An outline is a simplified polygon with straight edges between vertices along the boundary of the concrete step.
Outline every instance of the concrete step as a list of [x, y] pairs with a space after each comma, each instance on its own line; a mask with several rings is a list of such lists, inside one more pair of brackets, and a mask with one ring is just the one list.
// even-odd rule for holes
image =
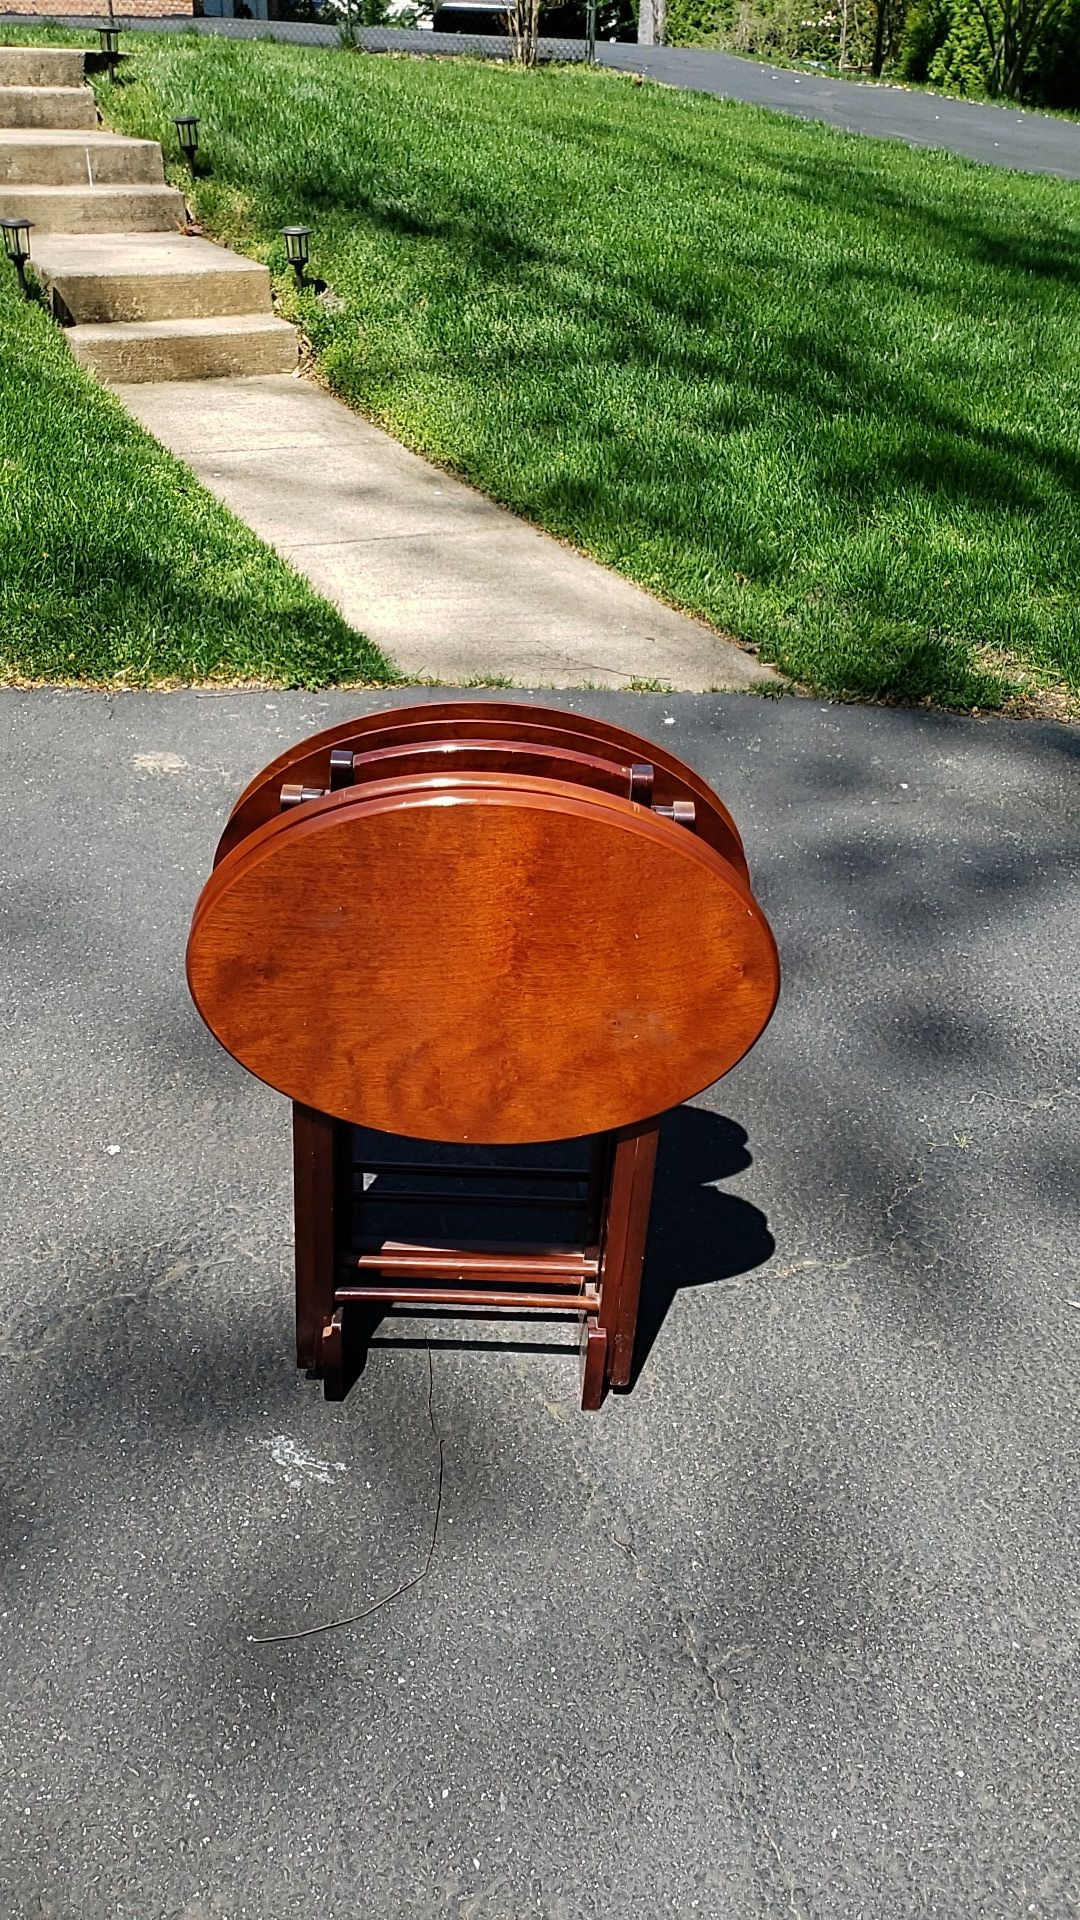
[[0, 46], [0, 87], [79, 87], [84, 82], [84, 54], [81, 49], [36, 47], [32, 46], [16, 47]]
[[106, 325], [80, 325], [69, 328], [66, 336], [77, 359], [104, 382], [133, 383], [197, 380], [293, 372], [297, 363], [297, 336], [293, 327], [270, 314], [256, 313], [203, 318]]
[[33, 234], [31, 259], [35, 271], [50, 291], [57, 316], [66, 323], [133, 322], [271, 312], [270, 278], [266, 267], [199, 238], [166, 233], [90, 235]]
[[21, 86], [0, 86], [0, 127], [21, 128], [94, 128], [97, 124], [96, 104], [92, 90], [82, 87]]
[[174, 231], [183, 225], [186, 211], [182, 194], [164, 183], [155, 185], [77, 187], [10, 185], [0, 184], [0, 216], [30, 219], [39, 233], [91, 234]]
[[50, 186], [161, 184], [164, 178], [161, 148], [156, 141], [129, 138], [101, 130], [41, 130], [0, 127], [0, 184]]

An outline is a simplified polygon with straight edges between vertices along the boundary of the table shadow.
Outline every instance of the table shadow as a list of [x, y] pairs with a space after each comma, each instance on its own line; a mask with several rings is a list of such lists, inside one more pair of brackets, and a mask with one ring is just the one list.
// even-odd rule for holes
[[762, 1210], [740, 1197], [719, 1190], [714, 1183], [746, 1170], [752, 1163], [746, 1131], [729, 1118], [692, 1106], [682, 1106], [667, 1114], [662, 1122], [632, 1371], [628, 1391], [632, 1391], [649, 1360], [677, 1294], [684, 1289], [727, 1281], [762, 1266], [775, 1252], [775, 1243]]
[[[765, 1264], [776, 1248], [764, 1214], [750, 1203], [714, 1185], [751, 1166], [746, 1130], [730, 1119], [695, 1106], [682, 1106], [663, 1116], [631, 1378], [627, 1391], [631, 1391], [649, 1360], [677, 1294], [685, 1288], [730, 1280]], [[514, 1338], [514, 1316], [507, 1315], [470, 1337], [454, 1310], [428, 1310], [422, 1317], [432, 1329], [429, 1338], [390, 1331], [395, 1321], [416, 1319], [416, 1310], [354, 1307], [350, 1315], [347, 1366], [349, 1385], [360, 1375], [368, 1350], [386, 1345], [509, 1351], [569, 1351], [577, 1346], [577, 1325], [529, 1314], [532, 1338]], [[477, 1164], [521, 1160], [554, 1165], [585, 1165], [588, 1142], [573, 1141], [519, 1149], [424, 1147], [431, 1160], [471, 1158]], [[460, 1244], [495, 1224], [512, 1237], [511, 1222], [496, 1213], [474, 1218], [466, 1208], [440, 1217], [426, 1214], [427, 1224]], [[392, 1161], [416, 1155], [416, 1144], [380, 1136], [364, 1136], [363, 1145]], [[525, 1225], [527, 1238], [553, 1229], [552, 1215]], [[406, 1214], [393, 1221], [398, 1232], [418, 1224]], [[458, 1322], [448, 1339], [445, 1321]]]

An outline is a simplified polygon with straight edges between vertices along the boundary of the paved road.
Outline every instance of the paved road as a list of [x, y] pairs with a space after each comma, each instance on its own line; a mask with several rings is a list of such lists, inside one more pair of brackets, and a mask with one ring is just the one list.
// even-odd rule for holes
[[[847, 131], [900, 140], [913, 147], [942, 149], [989, 164], [1080, 180], [1080, 123], [1022, 110], [940, 97], [898, 87], [866, 84], [793, 71], [706, 49], [650, 48], [621, 44], [598, 46], [600, 64], [641, 73], [666, 84], [824, 122]], [[337, 29], [302, 23], [207, 19], [151, 20], [128, 19], [124, 29], [201, 31], [239, 37], [269, 37], [321, 45], [337, 43]], [[481, 53], [505, 58], [505, 42], [498, 39], [366, 28], [361, 36], [368, 49], [438, 54]], [[584, 57], [584, 43], [550, 43], [557, 57]]]
[[188, 1006], [180, 961], [188, 915], [226, 805], [248, 773], [293, 736], [374, 702], [372, 696], [0, 694], [5, 737], [6, 1174], [1, 1199], [6, 1366], [0, 1413], [4, 1530], [0, 1911], [25, 1920], [388, 1920], [392, 1917], [884, 1920], [1063, 1920], [1077, 1911], [1077, 1414], [1080, 953], [1080, 734], [785, 700], [568, 695], [565, 705], [624, 718], [691, 756], [733, 805], [780, 942], [787, 984], [774, 1026], [748, 1062], [668, 1128], [651, 1247], [645, 1358], [636, 1390], [591, 1418], [577, 1413], [575, 1361], [553, 1353], [435, 1352], [435, 1421], [447, 1439], [444, 1515], [429, 1579], [363, 1625], [295, 1646], [253, 1647], [247, 1637], [352, 1612], [418, 1569], [431, 1525], [435, 1472], [423, 1351], [381, 1350], [346, 1405], [328, 1408], [289, 1362], [287, 1110], [219, 1053]]
[[1080, 124], [1048, 115], [932, 95], [895, 86], [882, 86], [799, 73], [708, 50], [617, 46], [601, 49], [603, 64], [642, 72], [666, 84], [757, 105], [873, 137], [898, 139], [913, 147], [942, 149], [985, 163], [1080, 180]]

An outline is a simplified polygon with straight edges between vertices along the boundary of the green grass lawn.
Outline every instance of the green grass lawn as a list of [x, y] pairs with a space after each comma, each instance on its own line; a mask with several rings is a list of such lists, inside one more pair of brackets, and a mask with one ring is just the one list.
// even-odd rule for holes
[[[803, 683], [835, 693], [991, 706], [1032, 682], [1080, 687], [1080, 187], [851, 136], [745, 107], [579, 70], [518, 72], [482, 63], [360, 56], [307, 48], [133, 35], [128, 85], [101, 92], [111, 122], [175, 148], [171, 114], [197, 109], [209, 173], [193, 194], [206, 229], [278, 268], [283, 307], [303, 321], [326, 379], [352, 404], [489, 493], [661, 595], [746, 641]], [[312, 265], [344, 303], [335, 310], [292, 292], [276, 228], [290, 219], [314, 225]]]
[[157, 445], [71, 358], [62, 334], [38, 306], [19, 299], [14, 273], [0, 270], [0, 680], [36, 679], [145, 684], [161, 681], [255, 680], [316, 686], [329, 680], [380, 681], [391, 676], [378, 651], [358, 635], [287, 566], [211, 497], [182, 465]]

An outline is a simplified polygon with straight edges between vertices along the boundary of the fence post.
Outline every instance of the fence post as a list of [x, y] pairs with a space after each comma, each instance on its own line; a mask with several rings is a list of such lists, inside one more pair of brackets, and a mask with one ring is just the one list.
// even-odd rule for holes
[[597, 0], [587, 0], [586, 19], [586, 60], [589, 65], [595, 64], [596, 58]]

